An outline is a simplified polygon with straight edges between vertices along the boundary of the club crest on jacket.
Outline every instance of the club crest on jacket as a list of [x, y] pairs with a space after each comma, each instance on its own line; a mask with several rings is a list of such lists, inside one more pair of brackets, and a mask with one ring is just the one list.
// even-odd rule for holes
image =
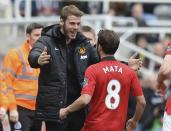
[[79, 52], [81, 55], [85, 54], [86, 50], [85, 47], [81, 47], [79, 48]]

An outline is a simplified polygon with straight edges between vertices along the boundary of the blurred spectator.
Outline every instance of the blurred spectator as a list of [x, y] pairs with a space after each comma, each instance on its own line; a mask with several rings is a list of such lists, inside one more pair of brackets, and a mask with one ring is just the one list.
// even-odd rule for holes
[[165, 49], [167, 48], [168, 44], [171, 40], [171, 35], [166, 34], [165, 37], [160, 40], [163, 45], [164, 45]]
[[[58, 15], [59, 13], [59, 3], [58, 1], [46, 0], [32, 0], [31, 3], [31, 16], [49, 16]], [[25, 7], [26, 1], [24, 0], [22, 0], [20, 4], [20, 15], [24, 17], [25, 15]], [[12, 0], [13, 4], [16, 0]]]
[[116, 16], [116, 10], [113, 8], [109, 8], [108, 13], [107, 11], [108, 15], [112, 16]]
[[[127, 120], [131, 118], [133, 115], [135, 111], [136, 107], [136, 101], [133, 96], [130, 95], [129, 97], [128, 110], [127, 116]], [[142, 75], [139, 73], [137, 73], [139, 79], [142, 86]]]
[[62, 6], [60, 7], [68, 5], [73, 4], [75, 5], [85, 13], [88, 14], [102, 14], [102, 2], [92, 1], [94, 2], [80, 2], [73, 0], [65, 0], [62, 2]]
[[49, 16], [58, 15], [59, 13], [59, 2], [57, 1], [53, 1], [55, 0], [51, 1], [53, 0], [35, 0], [36, 2], [37, 9], [38, 11], [38, 15], [41, 16]]
[[[136, 35], [136, 45], [141, 48], [147, 51], [149, 51], [148, 46], [148, 42], [146, 37], [147, 36], [143, 34], [142, 36], [142, 34], [138, 35], [140, 34]], [[142, 54], [138, 54], [140, 55], [136, 57], [140, 57], [143, 61], [143, 67], [148, 68], [150, 60]]]
[[31, 49], [39, 38], [40, 37], [43, 26], [39, 24], [35, 23], [34, 23], [27, 25], [26, 34], [26, 39], [22, 46], [11, 49], [5, 56], [3, 62], [3, 72], [5, 77], [5, 81], [8, 87], [11, 87], [8, 91], [7, 95], [9, 99], [9, 107], [8, 105], [10, 122], [11, 127], [11, 131], [16, 131], [15, 128], [15, 123], [19, 121], [21, 122], [23, 131], [30, 131], [34, 130], [38, 131], [41, 130], [41, 122], [36, 120], [34, 116], [35, 112], [35, 105], [38, 87], [38, 81], [39, 69], [32, 69], [29, 64], [28, 61], [28, 55]]
[[[0, 0], [0, 18], [7, 19], [8, 19], [12, 17], [12, 10], [11, 1], [9, 0]], [[10, 27], [7, 25], [3, 25], [1, 28], [0, 34], [4, 34], [2, 35], [5, 36], [3, 35], [8, 36], [10, 32]]]
[[136, 42], [138, 46], [146, 50], [147, 50], [148, 43], [147, 40], [146, 35], [140, 35], [136, 38]]
[[[157, 121], [154, 120], [158, 120], [160, 121], [162, 114], [161, 114], [164, 108], [164, 104], [165, 100], [156, 94], [156, 75], [152, 74], [154, 75], [151, 75], [145, 79], [143, 83], [144, 83], [143, 86], [143, 90], [145, 97], [147, 106], [146, 107], [143, 114], [141, 120], [140, 119], [140, 124], [141, 130], [139, 131], [147, 131], [153, 128], [153, 130], [156, 128], [152, 126], [157, 123], [153, 123]], [[161, 124], [160, 127], [161, 129]]]
[[60, 1], [59, 4], [60, 9], [63, 9], [61, 8], [67, 5], [71, 5], [72, 4], [76, 6], [84, 12], [85, 14], [89, 14], [90, 12], [88, 5], [88, 2], [82, 1], [83, 2], [72, 0], [62, 0], [64, 1]]
[[131, 12], [131, 16], [135, 18], [137, 21], [139, 26], [147, 26], [146, 22], [149, 20], [155, 20], [158, 18], [154, 15], [146, 12], [144, 12], [143, 4], [139, 3], [135, 3], [137, 4], [132, 5]]
[[97, 46], [96, 45], [96, 35], [94, 30], [92, 30], [94, 29], [89, 26], [81, 26], [80, 30], [82, 33], [88, 40], [93, 47]]
[[163, 45], [163, 44], [159, 42], [155, 44], [153, 49], [155, 49], [153, 51], [155, 55], [162, 57], [164, 57], [166, 47], [165, 49], [165, 45]]
[[[139, 27], [147, 27], [147, 25], [146, 21], [149, 20], [156, 19], [152, 17], [154, 16], [151, 16], [145, 13], [143, 8], [143, 4], [139, 3], [137, 3], [133, 5], [131, 9], [131, 16], [135, 18]], [[147, 41], [151, 43], [152, 42], [157, 42], [159, 39], [158, 35], [154, 34], [148, 34], [147, 37]]]
[[[155, 55], [163, 58], [165, 53], [165, 49], [166, 49], [164, 44], [163, 44], [159, 42], [155, 44], [153, 48], [153, 52]], [[156, 66], [154, 68], [156, 72], [159, 68], [160, 66], [161, 65], [157, 63], [153, 66]]]
[[7, 18], [13, 17], [12, 16], [12, 8], [11, 1], [9, 0], [1, 0], [0, 3], [0, 17]]
[[135, 18], [137, 20], [138, 26], [141, 26], [139, 27], [143, 26], [147, 26], [145, 21], [144, 18], [144, 14], [143, 5], [139, 3], [135, 4], [134, 4], [131, 9], [131, 16]]
[[129, 13], [128, 5], [125, 3], [119, 2], [121, 3], [110, 2], [109, 6], [109, 10], [108, 13], [109, 14], [113, 16], [127, 16]]
[[[143, 18], [144, 12], [142, 4], [138, 3], [137, 3], [133, 5], [132, 4], [131, 11], [131, 17], [132, 15], [133, 19], [134, 17], [137, 22], [137, 26], [140, 27], [146, 27], [147, 26], [145, 20]], [[140, 36], [144, 35], [145, 34], [136, 34], [135, 37], [136, 42], [137, 40], [137, 38], [138, 40]]]
[[102, 2], [94, 1], [92, 2], [88, 2], [89, 14], [101, 14], [102, 12]]
[[170, 14], [171, 10], [171, 4], [166, 4], [164, 5], [161, 4], [157, 5], [154, 9], [154, 14], [160, 19], [170, 19], [171, 17], [171, 12]]
[[[37, 11], [36, 0], [32, 0], [31, 3], [31, 16], [37, 16]], [[25, 15], [25, 5], [26, 3], [25, 2], [27, 1], [23, 0], [20, 2], [19, 9], [20, 7], [20, 15], [24, 17]], [[11, 0], [11, 1], [14, 7], [14, 3], [17, 1], [15, 0]], [[14, 13], [14, 10], [13, 11]], [[13, 13], [13, 15], [14, 15], [14, 14]]]

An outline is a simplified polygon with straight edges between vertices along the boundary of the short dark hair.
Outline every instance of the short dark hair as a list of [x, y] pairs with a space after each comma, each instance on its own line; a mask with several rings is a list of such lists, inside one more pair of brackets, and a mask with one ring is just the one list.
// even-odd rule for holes
[[32, 23], [28, 25], [26, 29], [26, 34], [31, 34], [31, 32], [35, 29], [43, 28], [44, 26], [38, 23]]
[[80, 31], [83, 32], [91, 32], [95, 37], [96, 35], [94, 30], [92, 30], [94, 29], [89, 26], [85, 25], [83, 26], [81, 26]]
[[98, 43], [102, 48], [103, 52], [106, 54], [114, 54], [117, 50], [119, 46], [120, 40], [118, 34], [111, 30], [105, 29], [101, 30], [100, 30], [98, 34], [98, 40], [97, 45], [98, 47]]
[[68, 16], [74, 15], [75, 16], [80, 17], [84, 15], [84, 13], [78, 8], [74, 5], [67, 5], [69, 6], [65, 6], [62, 8], [60, 18], [64, 20], [66, 20]]

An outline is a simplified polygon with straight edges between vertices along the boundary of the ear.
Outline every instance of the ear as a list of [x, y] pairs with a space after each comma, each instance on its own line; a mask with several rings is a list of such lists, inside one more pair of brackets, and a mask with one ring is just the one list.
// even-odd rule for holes
[[26, 34], [27, 43], [28, 42], [30, 41], [30, 34]]
[[28, 34], [26, 34], [26, 36], [28, 39], [30, 35]]
[[60, 19], [60, 25], [63, 26], [64, 25], [64, 21], [61, 17]]
[[99, 47], [99, 51], [102, 51], [102, 48], [100, 44], [99, 43], [98, 49]]
[[101, 45], [97, 42], [96, 47], [99, 49], [97, 50], [101, 50]]

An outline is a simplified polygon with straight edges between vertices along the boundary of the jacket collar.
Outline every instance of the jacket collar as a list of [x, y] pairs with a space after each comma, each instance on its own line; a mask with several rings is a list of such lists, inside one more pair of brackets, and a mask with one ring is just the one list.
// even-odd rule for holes
[[116, 60], [114, 56], [107, 56], [105, 57], [104, 57], [100, 60], [103, 61], [112, 60]]
[[22, 46], [25, 50], [25, 51], [30, 52], [31, 48], [31, 47], [27, 40], [26, 40]]

